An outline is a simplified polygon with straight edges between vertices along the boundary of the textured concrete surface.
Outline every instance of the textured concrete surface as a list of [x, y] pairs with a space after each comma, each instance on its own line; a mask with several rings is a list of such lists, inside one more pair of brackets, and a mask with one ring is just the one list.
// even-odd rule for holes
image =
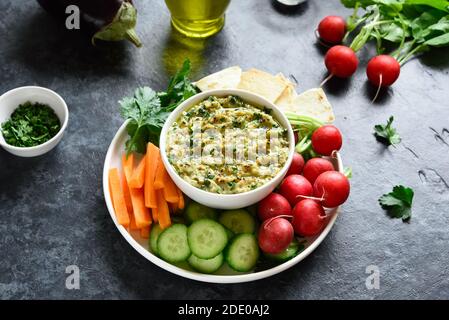
[[[317, 86], [325, 75], [322, 49], [315, 44], [314, 29], [320, 18], [328, 14], [349, 14], [337, 1], [312, 1], [295, 12], [282, 13], [267, 0], [232, 0], [224, 30], [208, 41], [185, 40], [171, 31], [168, 12], [163, 2], [136, 0], [139, 11], [138, 31], [145, 45], [139, 50], [126, 43], [107, 44], [95, 48], [78, 32], [62, 30], [34, 1], [2, 0], [0, 4], [0, 93], [22, 85], [41, 85], [55, 90], [66, 99], [70, 110], [70, 123], [61, 144], [48, 155], [32, 159], [17, 158], [0, 149], [0, 298], [62, 298], [66, 299], [107, 298], [200, 298], [213, 299], [226, 298], [321, 299], [350, 298], [354, 299], [449, 298], [449, 95], [449, 50], [440, 50], [409, 63], [403, 68], [401, 78], [374, 106], [369, 103], [374, 91], [366, 84], [363, 66], [372, 52], [368, 49], [361, 52], [361, 67], [351, 81], [330, 81], [326, 90], [336, 112], [337, 124], [344, 133], [343, 162], [353, 168], [352, 193], [331, 233], [318, 249], [303, 262], [283, 273], [266, 280], [240, 285], [212, 285], [187, 280], [171, 274], [150, 263], [133, 250], [114, 227], [104, 203], [101, 185], [103, 162], [108, 145], [122, 121], [117, 110], [117, 100], [131, 93], [136, 86], [149, 85], [156, 89], [164, 88], [170, 75], [187, 55], [193, 61], [195, 78], [235, 64], [293, 75], [298, 81], [300, 90]], [[396, 184], [403, 184], [414, 188], [415, 196], [412, 220], [408, 223], [388, 218], [377, 202], [378, 197]], [[398, 147], [386, 149], [372, 137], [372, 125], [383, 122], [394, 114], [397, 128], [404, 141]], [[79, 266], [81, 274], [80, 290], [67, 290], [65, 268], [73, 264]], [[380, 290], [367, 290], [365, 268], [376, 264], [380, 270]]]

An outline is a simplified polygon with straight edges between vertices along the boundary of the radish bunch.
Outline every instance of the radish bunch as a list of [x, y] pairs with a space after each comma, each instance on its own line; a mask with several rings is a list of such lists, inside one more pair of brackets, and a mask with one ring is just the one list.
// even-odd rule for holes
[[[329, 76], [320, 84], [323, 85], [331, 78], [335, 76], [341, 78], [349, 78], [356, 72], [359, 62], [356, 53], [361, 47], [360, 41], [355, 41], [349, 46], [341, 45], [345, 37], [347, 27], [344, 19], [336, 16], [326, 16], [320, 23], [318, 27], [318, 34], [321, 40], [333, 46], [329, 49], [325, 57], [325, 65], [329, 72]], [[378, 90], [374, 99], [375, 100], [379, 93], [381, 87], [387, 87], [392, 85], [398, 78], [400, 74], [400, 64], [393, 56], [382, 54], [371, 59], [368, 64], [366, 70], [368, 79]]]
[[[257, 212], [259, 218], [262, 222], [259, 232], [258, 239], [261, 250], [267, 254], [279, 254], [288, 248], [294, 239], [294, 235], [302, 237], [314, 236], [320, 233], [326, 225], [328, 218], [325, 208], [333, 208], [341, 205], [347, 200], [350, 190], [348, 178], [343, 174], [335, 170], [331, 161], [321, 156], [312, 157], [306, 162], [301, 154], [296, 153], [286, 176], [280, 185], [277, 192], [272, 193], [259, 203]], [[336, 127], [331, 125], [323, 125], [309, 132], [311, 153], [331, 157], [342, 147], [342, 135]]]

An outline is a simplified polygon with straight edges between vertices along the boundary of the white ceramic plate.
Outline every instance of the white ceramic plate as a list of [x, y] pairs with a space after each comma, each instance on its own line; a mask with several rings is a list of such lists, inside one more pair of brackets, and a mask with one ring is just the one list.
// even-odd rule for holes
[[[295, 265], [312, 253], [325, 238], [328, 234], [333, 226], [338, 216], [338, 207], [331, 210], [328, 224], [319, 235], [311, 238], [307, 238], [306, 248], [298, 255], [294, 258], [272, 268], [261, 271], [246, 274], [233, 272], [228, 268], [224, 267], [217, 273], [227, 273], [226, 275], [214, 274], [203, 274], [180, 267], [171, 264], [157, 257], [148, 250], [148, 240], [140, 238], [140, 232], [133, 232], [129, 233], [125, 228], [117, 223], [110, 196], [108, 180], [108, 170], [114, 167], [121, 168], [121, 158], [127, 138], [126, 122], [118, 130], [109, 147], [104, 164], [103, 177], [103, 188], [106, 204], [111, 217], [119, 231], [132, 247], [148, 260], [160, 267], [170, 272], [183, 277], [199, 281], [214, 283], [239, 283], [252, 281], [266, 278], [279, 273]], [[339, 154], [337, 154], [337, 158], [332, 160], [337, 170], [343, 172], [343, 165]]]

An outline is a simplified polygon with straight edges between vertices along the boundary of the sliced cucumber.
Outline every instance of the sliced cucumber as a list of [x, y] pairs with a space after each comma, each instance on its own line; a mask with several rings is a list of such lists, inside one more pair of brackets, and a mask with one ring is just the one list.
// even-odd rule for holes
[[225, 258], [230, 267], [237, 271], [244, 272], [250, 271], [255, 267], [259, 257], [259, 249], [256, 237], [252, 234], [240, 234], [233, 240], [231, 244], [226, 251]]
[[203, 219], [195, 221], [188, 229], [187, 234], [188, 243], [193, 254], [202, 259], [210, 259], [216, 257], [225, 247], [228, 241], [228, 237], [224, 227], [215, 221], [210, 219]]
[[235, 236], [234, 232], [233, 232], [227, 228], [225, 228], [226, 234], [227, 232], [228, 241], [233, 240], [231, 239]]
[[200, 204], [196, 202], [192, 201], [188, 206], [185, 211], [185, 216], [189, 223], [192, 223], [197, 220], [207, 218], [211, 219], [216, 220], [217, 216], [217, 212], [213, 209]]
[[298, 253], [304, 249], [304, 245], [299, 243], [296, 239], [293, 239], [293, 240], [290, 244], [285, 250], [280, 253], [276, 254], [272, 254], [264, 253], [265, 256], [273, 260], [280, 261], [286, 261], [291, 259], [297, 255]]
[[157, 243], [157, 247], [159, 255], [165, 260], [172, 263], [184, 261], [190, 256], [191, 252], [188, 244], [187, 237], [187, 226], [180, 224], [175, 224], [170, 227], [164, 230], [159, 236]]
[[241, 209], [237, 210], [232, 210], [223, 212], [220, 216], [219, 222], [236, 234], [249, 233], [254, 233], [256, 228], [255, 220], [252, 215], [245, 210]]
[[161, 234], [163, 230], [160, 228], [159, 224], [154, 224], [154, 226], [152, 226], [150, 234], [150, 240], [149, 238], [151, 252], [156, 255], [158, 255], [158, 252], [157, 243], [159, 235]]
[[199, 258], [193, 254], [189, 257], [188, 262], [192, 268], [193, 267], [196, 270], [203, 273], [212, 273], [218, 270], [221, 266], [223, 264], [224, 258], [222, 252], [215, 257], [211, 259], [203, 259]]

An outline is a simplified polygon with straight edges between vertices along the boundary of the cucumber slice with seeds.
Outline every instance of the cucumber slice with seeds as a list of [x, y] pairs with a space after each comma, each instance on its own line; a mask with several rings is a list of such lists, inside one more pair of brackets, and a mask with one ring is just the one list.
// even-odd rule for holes
[[237, 271], [246, 272], [252, 270], [256, 266], [259, 256], [259, 250], [258, 243], [256, 237], [252, 234], [240, 234], [233, 240], [231, 244], [226, 251], [225, 258], [230, 267]]
[[191, 252], [188, 244], [187, 237], [187, 226], [180, 224], [174, 224], [168, 228], [163, 231], [159, 236], [157, 243], [158, 252], [161, 257], [165, 260], [172, 263], [184, 261], [190, 256]]
[[217, 216], [216, 210], [213, 209], [192, 201], [188, 206], [185, 211], [185, 216], [189, 223], [193, 223], [195, 221], [206, 218], [216, 220]]
[[204, 259], [210, 259], [216, 257], [225, 247], [228, 241], [228, 236], [223, 226], [215, 221], [207, 219], [196, 220], [188, 229], [187, 234], [188, 243], [193, 254], [199, 258]]
[[287, 248], [283, 251], [277, 254], [272, 254], [264, 253], [265, 256], [270, 259], [278, 261], [286, 261], [291, 259], [304, 249], [304, 244], [300, 244], [296, 238], [293, 239], [293, 240]]
[[238, 210], [232, 210], [223, 212], [220, 216], [219, 222], [236, 234], [249, 233], [254, 233], [256, 228], [256, 224], [254, 219], [252, 215], [245, 210], [240, 209]]
[[150, 245], [150, 249], [153, 254], [158, 255], [157, 241], [159, 236], [162, 232], [163, 231], [160, 227], [159, 224], [155, 224], [151, 229], [150, 236], [150, 241], [149, 239]]
[[193, 267], [196, 270], [203, 273], [212, 273], [216, 271], [222, 266], [224, 259], [222, 252], [215, 257], [211, 259], [203, 259], [199, 258], [193, 254], [189, 257], [188, 262], [192, 268]]

